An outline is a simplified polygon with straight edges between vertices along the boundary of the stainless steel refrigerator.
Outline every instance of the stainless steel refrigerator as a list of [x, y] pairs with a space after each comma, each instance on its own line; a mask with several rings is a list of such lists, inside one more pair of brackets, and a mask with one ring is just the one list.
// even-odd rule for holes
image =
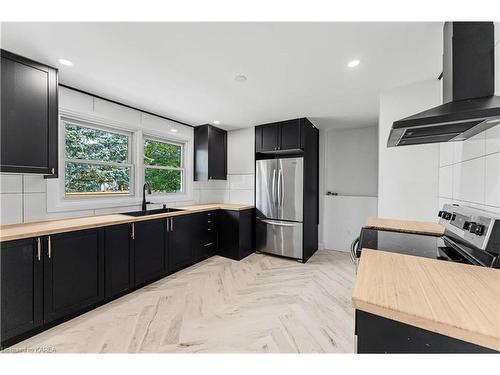
[[298, 157], [288, 158], [260, 160], [256, 160], [256, 207], [257, 211], [256, 224], [256, 243], [258, 251], [294, 258], [302, 260], [303, 256], [303, 157]]

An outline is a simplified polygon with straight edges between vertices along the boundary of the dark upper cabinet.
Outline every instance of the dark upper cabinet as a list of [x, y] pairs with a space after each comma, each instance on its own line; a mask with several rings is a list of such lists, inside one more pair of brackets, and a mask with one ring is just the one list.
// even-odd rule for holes
[[125, 291], [134, 287], [134, 242], [132, 238], [132, 224], [124, 224], [122, 225], [111, 226], [105, 228], [105, 294], [107, 298], [115, 296]]
[[[41, 243], [38, 239], [24, 239], [16, 241], [5, 242], [1, 244], [1, 276], [1, 339], [3, 345], [6, 340], [35, 328], [43, 323], [43, 267]], [[40, 245], [40, 254], [37, 250]]]
[[58, 153], [58, 115], [57, 70], [3, 50], [1, 50], [1, 141], [0, 168], [1, 172], [33, 173], [49, 175], [57, 178]]
[[44, 263], [44, 323], [63, 317], [83, 309], [104, 299], [104, 228], [100, 228], [47, 236], [45, 240]]
[[168, 265], [167, 250], [167, 221], [164, 219], [150, 220], [133, 223], [132, 228], [132, 237], [134, 238], [135, 266], [135, 285], [140, 285], [160, 277], [166, 274]]
[[296, 119], [257, 126], [255, 129], [255, 146], [256, 152], [276, 153], [287, 151], [295, 151], [303, 149], [304, 144], [303, 125], [304, 119]]
[[213, 179], [216, 180], [226, 180], [227, 176], [227, 132], [212, 125], [204, 125], [194, 128], [194, 166], [195, 170], [194, 177], [194, 181], [200, 181]]

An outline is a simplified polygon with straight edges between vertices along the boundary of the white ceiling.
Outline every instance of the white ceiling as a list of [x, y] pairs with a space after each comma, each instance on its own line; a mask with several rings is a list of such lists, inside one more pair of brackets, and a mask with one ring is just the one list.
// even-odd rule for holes
[[[378, 93], [382, 90], [418, 81], [436, 78], [441, 71], [442, 37], [442, 23], [335, 23], [2, 23], [2, 48], [59, 68], [60, 82], [108, 98], [194, 125], [209, 123], [216, 119], [221, 121], [221, 127], [231, 129], [304, 116], [311, 118], [318, 127], [358, 127], [376, 124], [378, 115]], [[58, 66], [57, 58], [66, 58], [75, 63], [73, 67]], [[345, 65], [352, 59], [362, 60], [358, 67], [350, 69]], [[244, 74], [249, 78], [244, 84], [233, 80], [236, 74]]]

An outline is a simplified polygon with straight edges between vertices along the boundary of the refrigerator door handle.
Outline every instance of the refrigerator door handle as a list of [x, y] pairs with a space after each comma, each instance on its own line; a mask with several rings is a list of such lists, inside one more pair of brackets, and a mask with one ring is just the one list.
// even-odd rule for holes
[[283, 187], [284, 189], [283, 182], [283, 173], [282, 169], [279, 169], [278, 174], [278, 188], [277, 186], [278, 192], [278, 206], [283, 207]]
[[301, 223], [296, 222], [290, 223], [292, 222], [286, 222], [270, 220], [260, 218], [256, 218], [260, 221], [267, 224], [271, 225], [287, 227], [293, 227], [298, 225]]
[[272, 184], [272, 198], [273, 206], [276, 206], [276, 169], [273, 169]]

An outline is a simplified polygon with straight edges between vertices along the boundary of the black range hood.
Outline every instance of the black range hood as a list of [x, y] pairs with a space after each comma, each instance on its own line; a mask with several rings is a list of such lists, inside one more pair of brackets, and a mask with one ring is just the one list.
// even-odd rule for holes
[[494, 96], [494, 75], [495, 71], [494, 48], [494, 22], [447, 22], [444, 27], [443, 80], [443, 98], [444, 104], [394, 122], [387, 143], [388, 147], [432, 143], [464, 140], [500, 123], [500, 96]]

